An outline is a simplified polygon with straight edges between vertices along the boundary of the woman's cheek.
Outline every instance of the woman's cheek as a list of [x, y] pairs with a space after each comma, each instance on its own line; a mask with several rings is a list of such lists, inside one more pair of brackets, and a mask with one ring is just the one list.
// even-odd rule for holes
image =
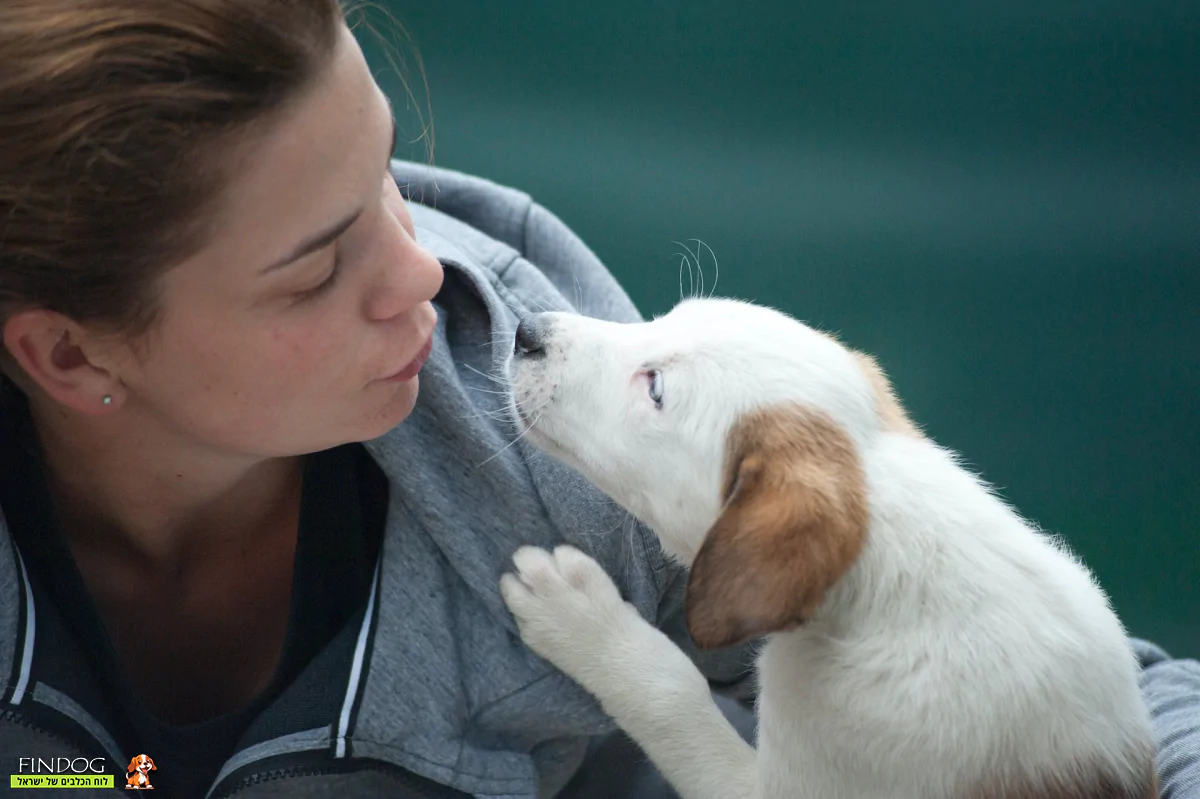
[[330, 325], [323, 325], [317, 320], [312, 320], [303, 331], [294, 331], [289, 335], [277, 339], [273, 360], [277, 370], [285, 372], [285, 376], [294, 379], [303, 379], [321, 370], [321, 364], [331, 359], [341, 337], [339, 330]]

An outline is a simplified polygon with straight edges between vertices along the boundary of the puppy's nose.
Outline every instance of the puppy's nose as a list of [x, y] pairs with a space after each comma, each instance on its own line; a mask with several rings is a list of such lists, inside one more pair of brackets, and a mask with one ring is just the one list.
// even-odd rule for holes
[[546, 333], [546, 324], [542, 319], [542, 314], [532, 314], [523, 318], [517, 326], [513, 353], [529, 357], [544, 354], [544, 344]]

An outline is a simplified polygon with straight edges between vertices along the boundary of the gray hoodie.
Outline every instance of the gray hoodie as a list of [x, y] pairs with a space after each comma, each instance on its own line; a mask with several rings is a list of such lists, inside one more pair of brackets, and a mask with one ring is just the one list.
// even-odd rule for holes
[[[498, 579], [518, 545], [571, 543], [594, 556], [614, 578], [625, 597], [689, 651], [718, 688], [750, 696], [751, 647], [701, 655], [691, 647], [682, 626], [683, 572], [664, 558], [653, 536], [573, 471], [515, 439], [495, 380], [520, 315], [536, 310], [571, 310], [620, 322], [640, 319], [633, 304], [590, 250], [563, 224], [524, 194], [457, 173], [395, 161], [392, 171], [410, 203], [419, 241], [446, 267], [433, 354], [422, 372], [420, 397], [411, 418], [367, 447], [390, 481], [385, 537], [369, 606], [253, 725], [213, 786], [210, 796], [462, 796], [516, 799], [554, 796], [577, 769], [591, 737], [611, 732], [613, 724], [581, 688], [524, 648], [498, 593]], [[0, 760], [15, 774], [17, 756], [102, 756], [122, 765], [136, 752], [122, 752], [97, 711], [88, 674], [39, 666], [38, 649], [63, 629], [29, 580], [0, 516], [0, 674], [9, 675], [0, 706]], [[1162, 743], [1163, 797], [1200, 796], [1200, 663], [1171, 660], [1149, 645], [1140, 647], [1145, 661], [1145, 694], [1155, 714]], [[407, 776], [409, 771], [462, 793], [445, 792]]]

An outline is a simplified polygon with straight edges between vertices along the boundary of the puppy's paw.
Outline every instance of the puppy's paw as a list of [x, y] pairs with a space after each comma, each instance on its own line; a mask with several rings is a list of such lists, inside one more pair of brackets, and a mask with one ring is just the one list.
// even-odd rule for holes
[[522, 547], [514, 555], [515, 574], [503, 574], [500, 586], [501, 594], [517, 621], [523, 641], [538, 654], [579, 680], [581, 671], [594, 664], [614, 642], [629, 614], [640, 619], [635, 610], [621, 599], [618, 589], [603, 568], [591, 557], [570, 546], [559, 546], [552, 552], [533, 547]]

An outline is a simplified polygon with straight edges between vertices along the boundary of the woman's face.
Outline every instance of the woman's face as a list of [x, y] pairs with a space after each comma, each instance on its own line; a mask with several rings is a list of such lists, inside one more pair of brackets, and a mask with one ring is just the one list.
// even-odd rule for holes
[[442, 283], [442, 266], [416, 243], [412, 220], [386, 169], [395, 133], [389, 104], [375, 84], [353, 35], [346, 29], [324, 74], [274, 122], [240, 148], [232, 178], [217, 206], [211, 241], [202, 251], [162, 276], [160, 321], [145, 343], [124, 352], [117, 372], [124, 391], [120, 410], [145, 412], [186, 438], [220, 450], [262, 456], [294, 455], [379, 436], [409, 415], [418, 394], [417, 370], [426, 355], [437, 317], [430, 302]]

